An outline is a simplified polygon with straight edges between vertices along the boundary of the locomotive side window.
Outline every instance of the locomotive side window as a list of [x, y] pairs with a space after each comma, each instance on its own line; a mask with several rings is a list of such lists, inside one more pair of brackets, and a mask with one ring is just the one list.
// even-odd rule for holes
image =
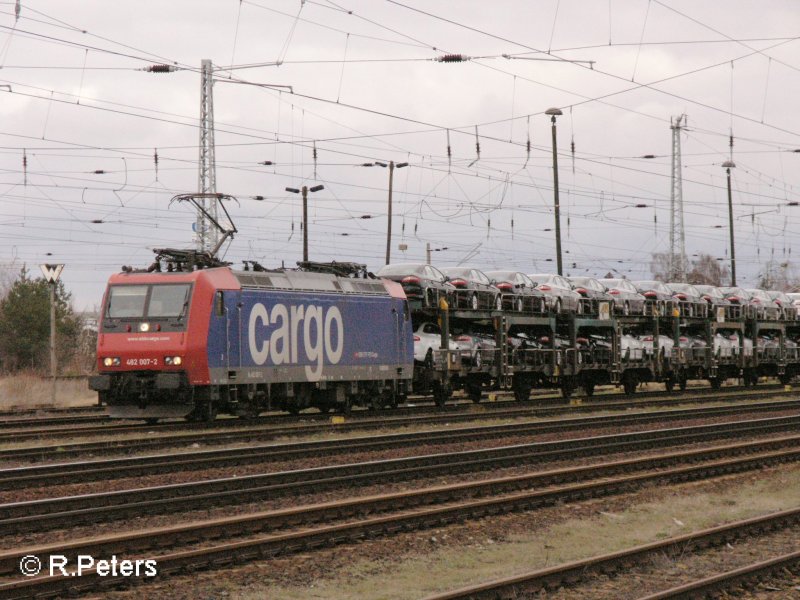
[[144, 316], [144, 310], [149, 286], [145, 285], [135, 285], [133, 286], [112, 286], [110, 289], [107, 312], [107, 316], [111, 318], [135, 318]]
[[224, 297], [222, 291], [217, 291], [215, 297], [215, 314], [220, 317], [224, 316]]

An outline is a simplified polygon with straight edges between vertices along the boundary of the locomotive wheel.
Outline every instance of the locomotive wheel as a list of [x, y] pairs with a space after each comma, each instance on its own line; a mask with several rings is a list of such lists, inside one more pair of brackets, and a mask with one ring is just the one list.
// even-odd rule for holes
[[190, 416], [190, 420], [200, 422], [210, 422], [214, 421], [217, 415], [217, 407], [212, 400], [210, 390], [206, 389], [199, 392], [195, 399], [195, 407]]

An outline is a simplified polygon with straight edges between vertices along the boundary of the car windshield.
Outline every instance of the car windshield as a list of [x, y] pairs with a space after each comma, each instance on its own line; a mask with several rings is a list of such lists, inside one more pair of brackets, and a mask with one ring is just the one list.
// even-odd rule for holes
[[606, 289], [598, 281], [593, 278], [587, 277], [572, 277], [568, 279], [577, 286], [581, 286], [589, 288], [598, 291], [603, 291]]
[[694, 296], [699, 295], [699, 291], [695, 287], [690, 284], [680, 283], [667, 283], [666, 285], [671, 291], [675, 292], [686, 293]]
[[635, 284], [640, 289], [650, 289], [658, 291], [664, 293], [671, 294], [670, 289], [660, 281], [640, 281]]
[[735, 295], [736, 296], [740, 296], [746, 298], [750, 298], [751, 295], [742, 288], [734, 287], [721, 287], [720, 290], [724, 295], [729, 296]]
[[485, 273], [487, 276], [497, 281], [513, 281], [516, 276], [516, 272], [510, 271], [490, 271]]
[[695, 287], [701, 294], [705, 294], [712, 297], [720, 298], [724, 297], [721, 291], [715, 286], [700, 285]]
[[191, 284], [153, 284], [151, 285], [114, 285], [110, 287], [106, 315], [111, 318], [145, 318], [176, 317], [184, 315], [189, 299]]
[[532, 274], [527, 276], [538, 285], [544, 283], [551, 283], [554, 276], [546, 274]]
[[383, 267], [377, 272], [377, 276], [409, 275], [410, 274], [422, 274], [424, 269], [424, 265], [408, 264], [399, 264], [391, 265], [391, 264]]
[[472, 279], [470, 269], [466, 269], [454, 267], [440, 269], [442, 272], [449, 277], [458, 277], [468, 279]]

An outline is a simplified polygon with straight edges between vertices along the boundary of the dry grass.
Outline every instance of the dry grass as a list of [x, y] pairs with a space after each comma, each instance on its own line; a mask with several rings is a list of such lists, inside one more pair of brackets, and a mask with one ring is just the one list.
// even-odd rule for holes
[[381, 564], [365, 560], [352, 562], [344, 560], [338, 577], [316, 581], [312, 586], [292, 587], [266, 586], [229, 595], [239, 600], [253, 600], [257, 598], [306, 599], [394, 599], [419, 598], [437, 592], [617, 550], [760, 514], [796, 507], [800, 501], [800, 466], [792, 466], [763, 475], [763, 480], [720, 494], [708, 493], [684, 496], [672, 496], [660, 502], [634, 506], [617, 514], [600, 513], [594, 518], [586, 520], [571, 519], [546, 530], [513, 535], [503, 542], [478, 538], [468, 546], [447, 547], [447, 539], [438, 539], [439, 549], [399, 564]]
[[52, 384], [50, 379], [30, 374], [21, 374], [0, 378], [0, 410], [10, 410], [16, 408], [29, 409], [34, 408], [73, 407], [97, 404], [97, 394], [88, 389], [87, 378], [63, 379], [56, 379], [56, 398], [54, 404], [51, 399]]

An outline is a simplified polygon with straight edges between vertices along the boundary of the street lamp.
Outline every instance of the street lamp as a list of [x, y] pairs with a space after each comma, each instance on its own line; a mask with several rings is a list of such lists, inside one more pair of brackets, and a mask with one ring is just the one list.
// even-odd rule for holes
[[303, 205], [303, 261], [308, 263], [308, 219], [307, 200], [308, 192], [317, 192], [324, 189], [324, 185], [318, 185], [309, 188], [305, 185], [301, 189], [286, 187], [285, 190], [292, 193], [302, 193]]
[[551, 116], [552, 143], [553, 163], [554, 195], [555, 228], [556, 238], [556, 248], [557, 270], [558, 275], [563, 275], [562, 262], [561, 242], [560, 221], [559, 187], [558, 178], [557, 151], [556, 118], [564, 113], [558, 108], [551, 108], [545, 111], [545, 114]]
[[723, 162], [721, 166], [726, 169], [727, 179], [728, 206], [729, 218], [730, 251], [731, 257], [731, 285], [735, 287], [736, 285], [735, 249], [734, 242], [734, 227], [732, 203], [731, 180], [731, 169], [736, 167], [735, 163], [729, 160], [724, 162]]
[[396, 165], [392, 160], [387, 164], [376, 160], [374, 163], [365, 163], [361, 166], [367, 167], [376, 165], [385, 168], [388, 166], [389, 170], [388, 197], [388, 217], [387, 230], [386, 249], [385, 264], [390, 264], [392, 228], [392, 204], [393, 182], [393, 172], [395, 168], [403, 168], [408, 166], [408, 162], [397, 163]]

